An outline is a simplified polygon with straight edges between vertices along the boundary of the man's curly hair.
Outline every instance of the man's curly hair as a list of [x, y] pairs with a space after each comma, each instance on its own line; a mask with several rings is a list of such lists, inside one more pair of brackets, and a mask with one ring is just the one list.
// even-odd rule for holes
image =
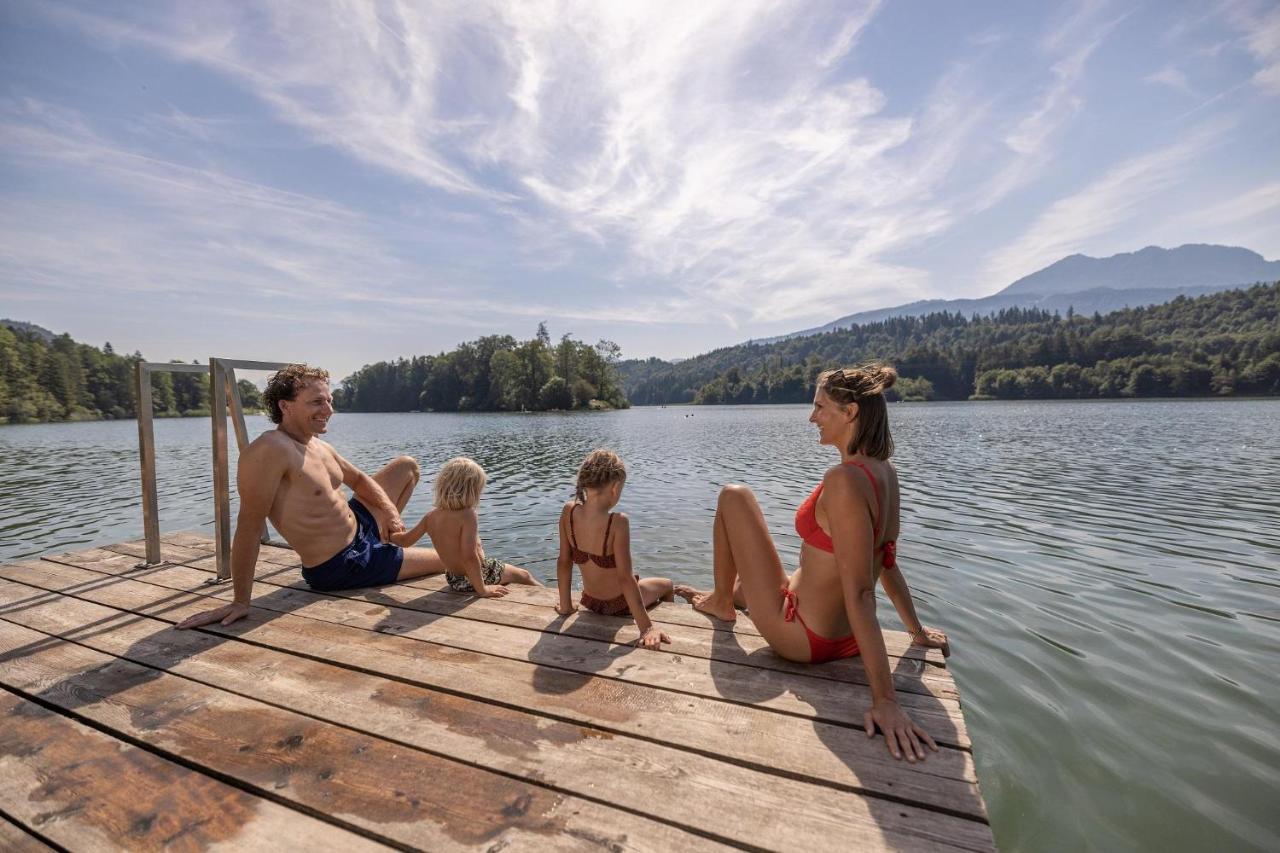
[[299, 390], [308, 383], [315, 381], [329, 382], [329, 374], [327, 370], [305, 364], [291, 364], [277, 372], [269, 379], [262, 398], [268, 410], [268, 416], [274, 424], [280, 424], [283, 416], [279, 404], [282, 400], [291, 401], [295, 399]]

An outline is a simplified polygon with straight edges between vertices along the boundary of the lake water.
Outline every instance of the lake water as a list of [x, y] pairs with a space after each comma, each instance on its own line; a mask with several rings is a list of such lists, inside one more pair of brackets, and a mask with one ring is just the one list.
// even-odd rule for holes
[[[1003, 850], [1280, 850], [1280, 400], [903, 404], [890, 407], [904, 502], [899, 557], [924, 620], [949, 632], [981, 784]], [[346, 457], [370, 472], [401, 452], [421, 461], [425, 480], [404, 514], [411, 524], [430, 506], [430, 476], [447, 457], [471, 455], [489, 471], [481, 525], [488, 552], [553, 579], [557, 509], [570, 496], [577, 463], [592, 447], [610, 446], [625, 458], [631, 475], [620, 507], [631, 514], [636, 570], [709, 585], [711, 524], [717, 489], [737, 481], [755, 488], [788, 565], [799, 555], [792, 513], [835, 456], [817, 443], [804, 406], [671, 408], [570, 415], [338, 415], [328, 437]], [[0, 427], [0, 558], [6, 561], [141, 536], [136, 425], [129, 422]], [[212, 529], [208, 420], [156, 422], [162, 530]], [[883, 599], [880, 616], [889, 627], [901, 627]], [[257, 417], [251, 434], [271, 426]]]

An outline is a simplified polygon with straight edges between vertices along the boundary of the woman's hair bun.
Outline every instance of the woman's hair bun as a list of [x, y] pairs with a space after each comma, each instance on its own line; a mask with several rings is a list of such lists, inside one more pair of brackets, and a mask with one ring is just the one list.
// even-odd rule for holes
[[893, 387], [898, 376], [896, 369], [890, 365], [878, 364], [871, 367], [869, 371], [872, 375], [878, 388], [878, 392], [882, 393]]

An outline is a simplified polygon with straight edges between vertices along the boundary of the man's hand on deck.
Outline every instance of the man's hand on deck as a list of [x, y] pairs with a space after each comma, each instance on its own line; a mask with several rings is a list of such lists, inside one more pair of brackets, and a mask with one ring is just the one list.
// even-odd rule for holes
[[248, 615], [250, 611], [249, 604], [233, 603], [219, 608], [195, 614], [179, 623], [176, 628], [180, 630], [199, 627], [217, 622], [223, 626], [227, 626]]

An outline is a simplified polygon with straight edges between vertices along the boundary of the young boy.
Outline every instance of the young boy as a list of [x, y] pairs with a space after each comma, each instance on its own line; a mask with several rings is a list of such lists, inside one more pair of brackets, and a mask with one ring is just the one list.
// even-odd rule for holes
[[485, 556], [478, 532], [477, 506], [487, 478], [482, 467], [471, 458], [459, 457], [446, 462], [436, 477], [434, 491], [435, 507], [412, 529], [391, 537], [392, 543], [407, 548], [427, 533], [446, 567], [446, 580], [452, 590], [464, 593], [471, 592], [479, 597], [492, 598], [507, 595], [506, 584], [542, 585], [526, 570]]

